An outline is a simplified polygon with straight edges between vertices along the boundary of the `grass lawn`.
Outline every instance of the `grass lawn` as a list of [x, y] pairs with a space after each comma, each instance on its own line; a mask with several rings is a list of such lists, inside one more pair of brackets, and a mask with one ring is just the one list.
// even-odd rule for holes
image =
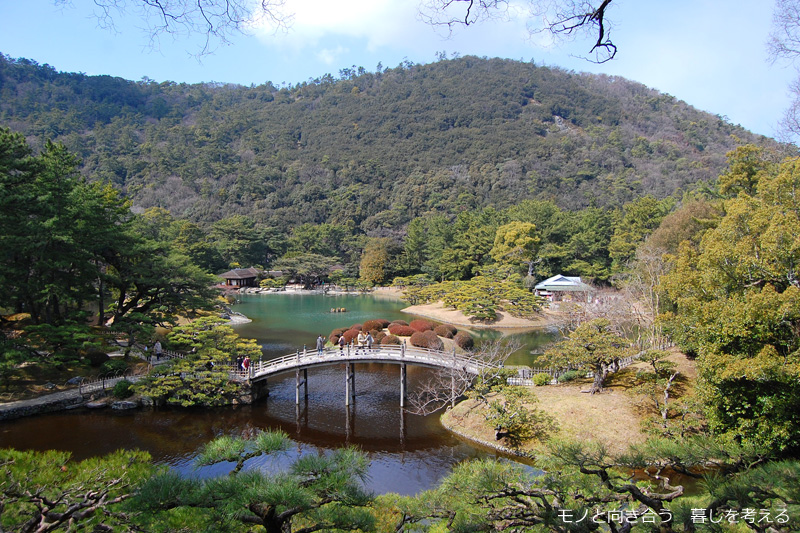
[[[623, 452], [629, 445], [643, 442], [648, 437], [643, 427], [643, 420], [652, 413], [649, 406], [629, 390], [634, 386], [636, 371], [646, 365], [638, 363], [609, 376], [604, 392], [593, 395], [581, 391], [590, 389], [591, 379], [585, 379], [563, 384], [529, 388], [539, 400], [530, 407], [538, 408], [551, 416], [555, 422], [556, 428], [549, 433], [549, 438], [565, 438], [584, 441], [591, 440], [602, 442], [611, 452]], [[442, 424], [466, 437], [478, 441], [506, 446], [505, 438], [497, 442], [494, 429], [485, 419], [485, 407], [474, 400], [466, 400], [442, 416]], [[673, 394], [678, 397], [688, 394], [696, 377], [694, 363], [678, 352], [672, 351], [670, 357], [681, 374]], [[546, 442], [546, 438], [525, 443], [519, 451], [533, 453], [542, 448]]]

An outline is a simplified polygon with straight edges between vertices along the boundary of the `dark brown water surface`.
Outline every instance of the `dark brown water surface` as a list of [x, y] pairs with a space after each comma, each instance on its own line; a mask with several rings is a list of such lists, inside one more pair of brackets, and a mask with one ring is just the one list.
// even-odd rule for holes
[[[356, 401], [348, 410], [345, 406], [345, 365], [309, 369], [308, 401], [301, 398], [299, 409], [295, 404], [295, 378], [293, 372], [269, 380], [270, 396], [251, 406], [237, 406], [212, 409], [143, 409], [127, 412], [78, 410], [0, 422], [0, 447], [40, 450], [55, 449], [69, 451], [76, 460], [101, 455], [120, 449], [139, 449], [149, 452], [157, 463], [167, 465], [185, 475], [208, 476], [226, 474], [232, 465], [224, 464], [196, 469], [193, 464], [199, 449], [213, 438], [222, 435], [248, 435], [257, 430], [280, 429], [291, 437], [295, 445], [288, 453], [252, 459], [245, 467], [274, 471], [282, 469], [299, 456], [351, 445], [361, 448], [371, 459], [369, 488], [379, 493], [390, 492], [413, 494], [432, 487], [459, 462], [493, 453], [459, 440], [440, 426], [438, 414], [423, 417], [401, 412], [399, 405], [399, 366], [387, 364], [357, 364], [355, 368]], [[244, 297], [236, 309], [251, 317], [254, 321], [236, 328], [241, 335], [258, 339], [267, 359], [293, 352], [304, 344], [312, 347], [317, 334], [327, 335], [333, 327], [342, 327], [371, 318], [410, 318], [399, 311], [405, 304], [395, 300], [354, 296], [327, 297], [322, 295], [269, 295]], [[526, 349], [517, 354], [515, 364], [530, 364], [530, 351], [553, 337], [549, 333], [535, 332], [524, 337]], [[429, 377], [429, 371], [413, 366], [408, 368], [409, 390]], [[347, 307], [348, 313], [330, 314], [330, 307]]]
[[[298, 456], [353, 444], [367, 453], [371, 460], [369, 488], [379, 493], [390, 492], [413, 494], [432, 487], [460, 461], [485, 456], [489, 453], [461, 441], [442, 428], [436, 415], [423, 417], [401, 412], [399, 405], [399, 368], [392, 365], [356, 365], [356, 400], [349, 410], [344, 405], [344, 368], [333, 366], [309, 371], [309, 399], [296, 408], [294, 392], [295, 382], [293, 373], [270, 381], [270, 396], [251, 406], [238, 406], [210, 409], [144, 409], [122, 412], [107, 409], [99, 411], [83, 409], [54, 414], [36, 416], [0, 423], [0, 446], [38, 450], [54, 449], [70, 451], [76, 460], [105, 454], [121, 448], [146, 450], [158, 464], [165, 464], [186, 475], [208, 476], [228, 473], [231, 465], [225, 464], [195, 469], [193, 462], [201, 446], [220, 435], [246, 435], [260, 429], [281, 429], [289, 435], [296, 445], [288, 453], [252, 459], [246, 467], [275, 471], [285, 467]], [[425, 378], [426, 370], [409, 368], [409, 386]]]

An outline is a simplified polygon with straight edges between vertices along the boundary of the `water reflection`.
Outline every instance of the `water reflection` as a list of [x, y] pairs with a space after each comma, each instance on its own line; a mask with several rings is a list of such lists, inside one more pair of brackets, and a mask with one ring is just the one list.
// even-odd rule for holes
[[[399, 366], [387, 364], [355, 364], [356, 400], [349, 410], [345, 406], [345, 371], [343, 364], [308, 370], [308, 400], [302, 397], [299, 408], [295, 403], [295, 374], [289, 373], [269, 379], [270, 396], [253, 405], [206, 409], [166, 409], [125, 412], [76, 410], [0, 423], [0, 446], [38, 450], [56, 449], [70, 451], [76, 460], [106, 454], [121, 448], [147, 450], [159, 464], [167, 465], [185, 475], [204, 477], [227, 474], [232, 465], [224, 464], [196, 469], [193, 464], [199, 448], [219, 435], [248, 435], [258, 430], [281, 429], [291, 436], [295, 444], [289, 453], [253, 459], [245, 467], [274, 472], [284, 469], [295, 459], [304, 454], [322, 452], [351, 444], [365, 451], [371, 460], [368, 488], [379, 493], [390, 492], [413, 494], [432, 487], [460, 461], [493, 453], [459, 440], [440, 426], [437, 414], [423, 417], [401, 412]], [[405, 303], [396, 300], [363, 296], [283, 295], [245, 296], [236, 309], [251, 317], [254, 322], [236, 327], [241, 335], [259, 339], [267, 358], [290, 353], [306, 344], [311, 347], [317, 334], [327, 335], [332, 329], [374, 318], [406, 319], [414, 318], [400, 312]], [[552, 337], [546, 333], [530, 332], [522, 334], [526, 346], [508, 364], [529, 364], [532, 359], [530, 352]], [[408, 366], [408, 382], [410, 391], [429, 375], [429, 370]], [[501, 334], [485, 331], [478, 333], [479, 339], [488, 339]], [[329, 313], [330, 307], [350, 308], [348, 313]]]

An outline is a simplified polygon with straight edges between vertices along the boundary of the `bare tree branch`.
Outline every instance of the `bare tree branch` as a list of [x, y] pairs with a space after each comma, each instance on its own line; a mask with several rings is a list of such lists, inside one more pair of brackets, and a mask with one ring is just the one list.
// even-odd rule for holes
[[[474, 391], [473, 385], [478, 377], [468, 372], [464, 369], [438, 370], [428, 380], [422, 383], [409, 393], [408, 400], [409, 406], [408, 411], [414, 414], [425, 415], [435, 412], [449, 405], [451, 406], [470, 391]], [[520, 349], [521, 343], [516, 339], [506, 341], [497, 340], [485, 343], [471, 355], [485, 363], [491, 369], [484, 372], [480, 377], [482, 382], [487, 383], [495, 379], [500, 378], [505, 361], [511, 354]]]
[[[115, 20], [126, 17], [130, 14], [136, 17], [143, 23], [142, 30], [148, 35], [150, 48], [157, 50], [160, 46], [160, 36], [169, 35], [176, 39], [189, 39], [200, 36], [202, 40], [198, 51], [193, 55], [201, 56], [213, 53], [219, 46], [230, 44], [230, 38], [237, 33], [244, 34], [257, 25], [267, 25], [276, 29], [287, 28], [291, 23], [292, 16], [284, 12], [285, 0], [93, 0], [95, 5], [95, 16], [101, 28], [117, 32]], [[71, 0], [53, 0], [55, 5], [71, 6]]]

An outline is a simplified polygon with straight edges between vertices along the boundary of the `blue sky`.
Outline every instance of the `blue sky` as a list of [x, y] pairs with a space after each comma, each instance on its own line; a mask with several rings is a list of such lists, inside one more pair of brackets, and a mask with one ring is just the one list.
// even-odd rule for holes
[[788, 85], [796, 76], [792, 67], [767, 63], [765, 45], [770, 27], [773, 3], [765, 0], [681, 0], [662, 1], [616, 0], [607, 16], [615, 23], [611, 35], [619, 49], [617, 59], [599, 66], [574, 56], [586, 54], [591, 45], [587, 39], [553, 45], [543, 33], [531, 37], [526, 27], [531, 20], [522, 15], [458, 30], [450, 37], [418, 20], [418, 0], [286, 0], [286, 10], [294, 14], [291, 27], [285, 32], [259, 26], [198, 61], [192, 55], [198, 48], [197, 42], [162, 37], [158, 49], [151, 49], [141, 21], [132, 12], [115, 17], [116, 31], [99, 28], [92, 0], [75, 0], [65, 6], [56, 6], [53, 0], [0, 0], [0, 51], [8, 56], [28, 58], [63, 71], [113, 75], [136, 81], [146, 77], [159, 81], [192, 82], [228, 82], [246, 85], [265, 83], [297, 83], [355, 65], [374, 71], [378, 63], [391, 68], [406, 60], [416, 63], [431, 63], [439, 53], [511, 58], [575, 70], [623, 76], [672, 95], [700, 109], [727, 117], [732, 122], [764, 135], [775, 135], [778, 121], [789, 102]]

